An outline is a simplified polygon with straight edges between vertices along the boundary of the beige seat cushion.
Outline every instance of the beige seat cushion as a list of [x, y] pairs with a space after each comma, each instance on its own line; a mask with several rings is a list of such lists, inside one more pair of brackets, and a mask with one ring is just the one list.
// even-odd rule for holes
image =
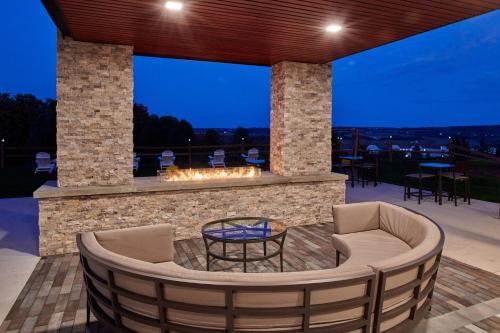
[[396, 256], [411, 250], [411, 247], [405, 242], [385, 231], [379, 229], [362, 232], [341, 235], [333, 234], [333, 246], [337, 249], [344, 255], [349, 258], [339, 267], [348, 266], [353, 266], [368, 265], [375, 262]]
[[174, 236], [173, 229], [170, 225], [164, 224], [114, 230], [95, 232], [95, 237], [102, 247], [112, 252], [131, 258], [152, 263], [164, 262], [173, 260], [174, 252], [173, 244]]
[[453, 172], [444, 172], [446, 173], [442, 173], [442, 177], [445, 178], [451, 179], [455, 179], [459, 181], [464, 181], [469, 179], [469, 177], [464, 175], [460, 173], [455, 173], [455, 175], [454, 176]]
[[334, 230], [335, 234], [343, 234], [379, 229], [379, 202], [369, 202], [365, 203], [357, 203], [345, 205], [333, 205], [334, 225]]

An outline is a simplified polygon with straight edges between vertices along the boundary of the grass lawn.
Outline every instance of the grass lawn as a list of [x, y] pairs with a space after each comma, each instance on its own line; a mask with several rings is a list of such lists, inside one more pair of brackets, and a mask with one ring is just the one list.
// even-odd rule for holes
[[34, 174], [34, 167], [11, 167], [9, 168], [0, 169], [0, 198], [17, 197], [31, 197], [34, 191], [49, 180], [56, 180], [57, 178], [56, 172], [52, 174], [44, 173]]

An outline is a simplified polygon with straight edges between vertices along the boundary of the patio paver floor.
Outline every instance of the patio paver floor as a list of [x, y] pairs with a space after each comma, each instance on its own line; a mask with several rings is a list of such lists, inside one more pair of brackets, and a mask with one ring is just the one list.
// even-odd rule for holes
[[[69, 254], [62, 256], [52, 256], [41, 259], [15, 303], [6, 320], [0, 327], [0, 333], [29, 332], [84, 332], [85, 306], [86, 299], [78, 254]], [[476, 327], [489, 332], [495, 332], [498, 322], [495, 315], [500, 313], [500, 308], [492, 310], [492, 305], [484, 302], [495, 302], [500, 299], [500, 276], [482, 270], [444, 257], [439, 272], [432, 309], [428, 316], [434, 320], [451, 315], [456, 311], [465, 311], [484, 304], [490, 311], [498, 311], [493, 316], [485, 313], [485, 317], [478, 320], [471, 319], [462, 326], [458, 332], [467, 332]], [[294, 271], [330, 268], [335, 266], [335, 257], [331, 249], [330, 235], [332, 231], [332, 224], [323, 224], [310, 226], [290, 228], [285, 247], [285, 271]], [[204, 246], [201, 238], [176, 242], [176, 262], [187, 268], [204, 270], [205, 262]], [[249, 267], [249, 271], [260, 271], [265, 272], [278, 271], [279, 263], [278, 257], [268, 261], [253, 263]], [[212, 266], [213, 270], [241, 271], [240, 265], [215, 260]]]

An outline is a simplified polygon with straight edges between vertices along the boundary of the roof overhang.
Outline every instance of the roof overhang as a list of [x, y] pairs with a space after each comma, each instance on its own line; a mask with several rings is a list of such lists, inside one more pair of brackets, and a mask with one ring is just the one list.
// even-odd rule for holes
[[[254, 0], [183, 0], [184, 7], [181, 11], [167, 11], [164, 0], [42, 0], [54, 22], [62, 33], [78, 41], [130, 45], [134, 46], [134, 54], [165, 57], [261, 65], [272, 65], [283, 60], [313, 63], [324, 63], [491, 11], [500, 8], [500, 0]], [[331, 24], [339, 24], [344, 28], [338, 33], [327, 32], [326, 27]]]

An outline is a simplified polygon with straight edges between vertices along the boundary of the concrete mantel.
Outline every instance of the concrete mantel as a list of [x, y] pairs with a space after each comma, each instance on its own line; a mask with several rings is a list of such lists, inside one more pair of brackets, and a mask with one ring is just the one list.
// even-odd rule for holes
[[98, 186], [65, 187], [63, 188], [57, 187], [56, 182], [49, 181], [34, 192], [34, 198], [41, 199], [73, 197], [128, 194], [154, 192], [180, 192], [207, 189], [212, 189], [261, 186], [281, 184], [315, 183], [320, 182], [339, 181], [343, 182], [347, 179], [346, 175], [336, 173], [316, 175], [298, 176], [281, 176], [272, 174], [268, 172], [263, 172], [261, 177], [249, 178], [188, 181], [178, 181], [172, 182], [162, 181], [157, 177], [136, 177], [131, 185]]

